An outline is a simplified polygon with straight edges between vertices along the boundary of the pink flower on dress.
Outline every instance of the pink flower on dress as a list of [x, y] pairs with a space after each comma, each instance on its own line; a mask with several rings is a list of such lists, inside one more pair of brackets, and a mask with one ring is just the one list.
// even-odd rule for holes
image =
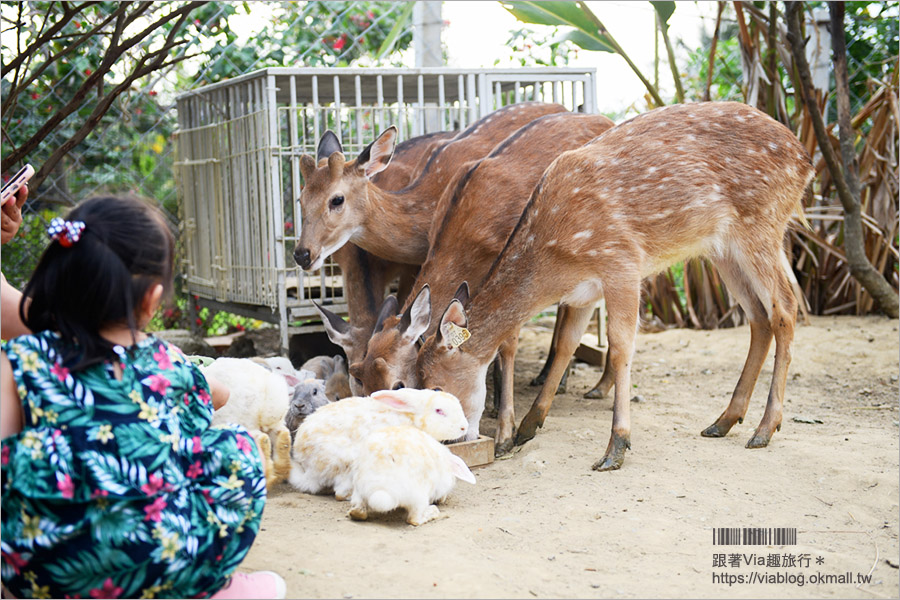
[[148, 377], [148, 385], [151, 390], [156, 393], [162, 394], [164, 395], [171, 383], [168, 379], [161, 375], [154, 374]]
[[58, 363], [54, 363], [54, 364], [51, 368], [51, 373], [57, 377], [60, 382], [64, 382], [70, 373], [67, 368]]
[[96, 489], [91, 493], [91, 498], [94, 499], [100, 497], [107, 497], [109, 493], [107, 490], [97, 489]]
[[98, 599], [106, 599], [119, 598], [124, 591], [122, 587], [116, 586], [112, 582], [111, 578], [107, 578], [101, 588], [94, 588], [90, 590], [90, 597]]
[[193, 454], [201, 453], [203, 449], [201, 439], [199, 436], [195, 436], [192, 438], [193, 450]]
[[0, 464], [6, 466], [9, 462], [10, 450], [10, 446], [4, 446], [0, 452]]
[[165, 370], [172, 369], [172, 365], [171, 360], [163, 345], [159, 345], [158, 352], [154, 353], [153, 356], [154, 360], [156, 360], [158, 364], [160, 369]]
[[157, 522], [161, 522], [161, 511], [168, 505], [162, 496], [155, 498], [154, 502], [143, 508], [146, 514], [144, 519], [145, 521], [150, 520]]
[[141, 486], [140, 490], [149, 496], [155, 494], [165, 486], [165, 482], [161, 476], [151, 474], [148, 477], [148, 483]]
[[237, 446], [245, 455], [249, 455], [252, 451], [251, 445], [247, 438], [241, 435], [237, 435], [236, 438], [237, 442]]
[[204, 472], [203, 471], [200, 461], [196, 461], [187, 469], [186, 475], [188, 478], [195, 479]]
[[209, 393], [204, 390], [200, 390], [198, 394], [198, 397], [204, 405], [209, 405], [211, 398], [209, 394]]
[[57, 486], [64, 498], [70, 499], [74, 497], [74, 485], [70, 475], [68, 474], [63, 475], [57, 472]]
[[202, 489], [201, 491], [208, 504], [212, 505], [214, 503], [214, 499], [212, 497], [208, 489]]
[[21, 554], [15, 552], [10, 554], [3, 552], [2, 555], [4, 562], [12, 566], [16, 574], [20, 573], [21, 568], [27, 565], [27, 561], [22, 558]]

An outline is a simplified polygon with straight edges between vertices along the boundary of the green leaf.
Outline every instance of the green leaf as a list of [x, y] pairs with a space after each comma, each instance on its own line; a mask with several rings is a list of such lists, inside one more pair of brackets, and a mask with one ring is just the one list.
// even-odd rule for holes
[[676, 6], [674, 1], [658, 1], [650, 0], [650, 2], [654, 7], [658, 15], [663, 28], [667, 31], [668, 27], [667, 22], [675, 10]]
[[528, 23], [547, 25], [563, 25], [575, 27], [587, 33], [596, 32], [596, 26], [584, 12], [573, 2], [555, 2], [516, 1], [514, 2], [501, 2], [502, 6], [511, 13], [519, 20]]
[[393, 27], [379, 48], [376, 54], [376, 59], [381, 59], [385, 54], [389, 52], [394, 45], [398, 37], [403, 31], [407, 25], [415, 3], [413, 2], [407, 2], [402, 11], [398, 16], [396, 21]]
[[601, 51], [615, 53], [615, 49], [606, 43], [589, 36], [582, 32], [577, 30], [571, 30], [565, 32], [553, 39], [554, 43], [569, 41], [586, 50], [597, 51]]

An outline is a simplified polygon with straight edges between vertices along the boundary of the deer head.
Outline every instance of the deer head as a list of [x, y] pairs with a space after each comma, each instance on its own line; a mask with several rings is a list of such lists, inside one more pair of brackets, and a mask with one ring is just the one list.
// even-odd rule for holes
[[315, 270], [320, 268], [326, 258], [345, 244], [353, 235], [365, 226], [365, 205], [368, 199], [369, 180], [388, 166], [393, 152], [397, 136], [397, 128], [392, 126], [383, 132], [354, 160], [347, 162], [344, 156], [342, 147], [336, 135], [328, 130], [322, 137], [318, 146], [316, 159], [309, 155], [301, 156], [300, 167], [305, 184], [299, 199], [302, 212], [300, 237], [293, 253], [296, 262], [303, 270]]
[[419, 387], [415, 369], [417, 342], [422, 334], [428, 329], [431, 320], [430, 289], [426, 284], [420, 291], [410, 306], [401, 314], [397, 314], [398, 306], [395, 297], [389, 296], [382, 309], [367, 348], [365, 358], [349, 367], [351, 375], [362, 388], [366, 395], [379, 390], [384, 390]]

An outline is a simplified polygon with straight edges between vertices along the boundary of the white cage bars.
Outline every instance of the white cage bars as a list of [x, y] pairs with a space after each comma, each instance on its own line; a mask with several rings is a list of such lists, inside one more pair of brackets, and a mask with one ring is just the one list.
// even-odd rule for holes
[[531, 100], [561, 103], [571, 110], [595, 113], [595, 69], [541, 68], [464, 70], [445, 68], [395, 69], [329, 68], [268, 68], [177, 96], [178, 125], [175, 173], [182, 214], [182, 271], [184, 288], [206, 305], [280, 324], [282, 347], [287, 348], [290, 334], [319, 329], [318, 316], [310, 300], [317, 299], [339, 314], [347, 312], [338, 268], [329, 262], [317, 274], [304, 274], [293, 261], [292, 253], [299, 231], [300, 155], [315, 154], [318, 138], [329, 128], [337, 134], [349, 158], [355, 156], [388, 125], [397, 125], [401, 141], [425, 133], [464, 128], [474, 121], [507, 104]]

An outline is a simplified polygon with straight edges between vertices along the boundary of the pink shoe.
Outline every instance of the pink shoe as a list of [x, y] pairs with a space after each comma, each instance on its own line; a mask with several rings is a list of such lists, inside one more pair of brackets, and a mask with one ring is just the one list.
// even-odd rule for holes
[[235, 572], [232, 576], [230, 582], [215, 594], [211, 596], [212, 599], [231, 600], [256, 599], [268, 599], [281, 600], [286, 597], [286, 584], [283, 578], [276, 573], [269, 571], [257, 571], [252, 573], [245, 573]]

